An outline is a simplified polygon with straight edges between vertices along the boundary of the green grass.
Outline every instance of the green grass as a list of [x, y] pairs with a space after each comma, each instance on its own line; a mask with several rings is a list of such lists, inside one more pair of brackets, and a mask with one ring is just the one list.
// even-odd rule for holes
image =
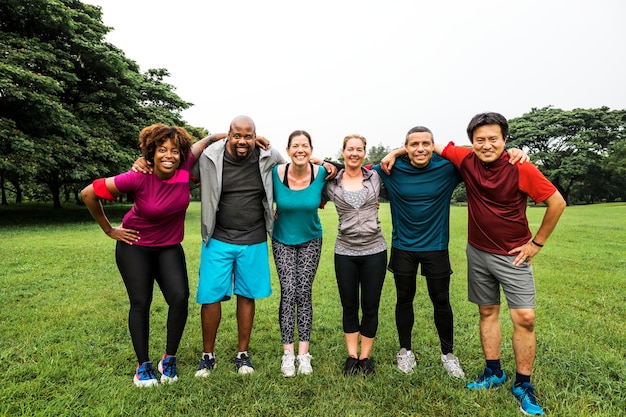
[[[346, 355], [341, 327], [341, 310], [335, 282], [332, 255], [337, 219], [332, 204], [320, 212], [325, 231], [323, 256], [314, 285], [314, 323], [311, 347], [314, 371], [312, 376], [284, 379], [280, 373], [281, 342], [278, 321], [279, 285], [272, 269], [273, 296], [257, 301], [257, 312], [250, 350], [257, 372], [248, 376], [237, 375], [231, 362], [237, 345], [233, 302], [226, 302], [216, 348], [219, 368], [207, 379], [193, 378], [201, 347], [199, 309], [195, 302], [199, 248], [199, 203], [192, 203], [188, 213], [185, 246], [191, 283], [190, 315], [179, 353], [179, 383], [154, 389], [137, 389], [132, 383], [135, 361], [126, 324], [128, 300], [114, 261], [114, 242], [104, 235], [83, 207], [55, 210], [34, 206], [0, 208], [0, 365], [0, 415], [73, 416], [189, 415], [288, 416], [521, 416], [507, 387], [485, 393], [464, 390], [464, 382], [447, 377], [440, 364], [432, 311], [423, 280], [419, 278], [413, 344], [418, 354], [418, 367], [413, 374], [403, 375], [394, 368], [398, 344], [394, 321], [395, 295], [392, 276], [388, 273], [381, 302], [379, 331], [373, 354], [377, 369], [375, 378], [343, 378], [340, 371]], [[537, 285], [537, 357], [533, 378], [541, 403], [549, 416], [613, 416], [626, 415], [626, 203], [568, 207], [556, 230], [533, 264]], [[455, 316], [455, 349], [469, 378], [482, 371], [483, 359], [479, 341], [477, 307], [466, 300], [465, 261], [466, 207], [452, 207], [450, 256], [455, 272], [450, 290]], [[156, 363], [164, 347], [166, 306], [157, 288], [152, 309], [151, 356]], [[509, 375], [515, 374], [510, 344], [511, 326], [507, 309], [503, 306], [503, 366]], [[528, 207], [531, 229], [537, 230], [545, 209]], [[390, 244], [390, 217], [387, 205], [382, 204], [380, 215]], [[106, 206], [109, 216], [118, 222], [128, 207]]]

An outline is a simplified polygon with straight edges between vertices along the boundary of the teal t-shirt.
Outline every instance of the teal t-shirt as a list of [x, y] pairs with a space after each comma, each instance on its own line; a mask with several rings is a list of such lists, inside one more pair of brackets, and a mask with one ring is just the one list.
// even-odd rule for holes
[[462, 180], [461, 176], [453, 165], [445, 159], [433, 153], [430, 163], [425, 168], [418, 168], [411, 165], [409, 159], [406, 155], [398, 158], [389, 175], [385, 175], [379, 164], [371, 168], [378, 172], [385, 187], [389, 198], [392, 217], [392, 246], [402, 250], [415, 252], [444, 250], [448, 248], [449, 236], [450, 199], [455, 188]]
[[322, 227], [318, 212], [321, 200], [322, 190], [325, 184], [326, 170], [320, 166], [317, 175], [312, 183], [307, 187], [301, 190], [292, 190], [285, 186], [277, 174], [278, 164], [273, 168], [273, 180], [274, 200], [276, 204], [277, 217], [274, 223], [273, 238], [286, 245], [298, 245], [322, 237]]

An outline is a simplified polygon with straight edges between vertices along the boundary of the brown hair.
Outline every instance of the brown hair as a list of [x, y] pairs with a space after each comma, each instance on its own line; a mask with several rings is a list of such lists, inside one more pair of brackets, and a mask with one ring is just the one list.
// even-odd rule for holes
[[312, 148], [312, 142], [311, 137], [309, 133], [303, 130], [297, 130], [289, 134], [287, 147], [289, 148], [291, 145], [292, 139], [297, 136], [303, 135], [304, 136], [308, 139], [309, 144]]
[[180, 150], [180, 159], [181, 163], [185, 162], [188, 157], [192, 147], [192, 138], [184, 128], [176, 126], [168, 126], [164, 124], [158, 123], [146, 127], [142, 129], [139, 135], [139, 143], [142, 155], [145, 159], [152, 162], [157, 147], [169, 140]]

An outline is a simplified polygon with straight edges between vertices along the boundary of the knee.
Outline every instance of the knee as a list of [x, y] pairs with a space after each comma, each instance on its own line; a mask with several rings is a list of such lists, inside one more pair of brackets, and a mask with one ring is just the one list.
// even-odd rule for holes
[[520, 327], [528, 331], [534, 331], [535, 321], [535, 317], [534, 310], [525, 310], [515, 314], [513, 319], [515, 326]]
[[397, 291], [397, 305], [404, 305], [402, 306], [410, 305], [412, 306], [414, 298], [414, 294], [408, 291]]
[[441, 293], [431, 296], [431, 300], [433, 304], [434, 307], [437, 308], [448, 309], [450, 306], [450, 299], [448, 293]]
[[187, 291], [182, 291], [180, 292], [175, 292], [169, 295], [167, 298], [168, 305], [175, 308], [188, 308], [189, 292]]
[[489, 306], [479, 306], [479, 312], [481, 321], [482, 320], [497, 319], [499, 315], [499, 306], [495, 305], [491, 305]]

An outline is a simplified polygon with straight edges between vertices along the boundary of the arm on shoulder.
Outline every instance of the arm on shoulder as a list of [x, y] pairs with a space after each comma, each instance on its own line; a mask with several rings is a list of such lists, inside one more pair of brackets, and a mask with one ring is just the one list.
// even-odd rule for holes
[[220, 140], [227, 137], [227, 133], [216, 133], [218, 134], [213, 134], [202, 139], [196, 142], [192, 146], [192, 152], [196, 161], [200, 155], [207, 147]]
[[390, 153], [389, 153], [381, 160], [380, 165], [381, 168], [385, 174], [390, 175], [392, 167], [395, 163], [396, 159], [406, 154], [406, 149], [403, 147], [392, 150]]

